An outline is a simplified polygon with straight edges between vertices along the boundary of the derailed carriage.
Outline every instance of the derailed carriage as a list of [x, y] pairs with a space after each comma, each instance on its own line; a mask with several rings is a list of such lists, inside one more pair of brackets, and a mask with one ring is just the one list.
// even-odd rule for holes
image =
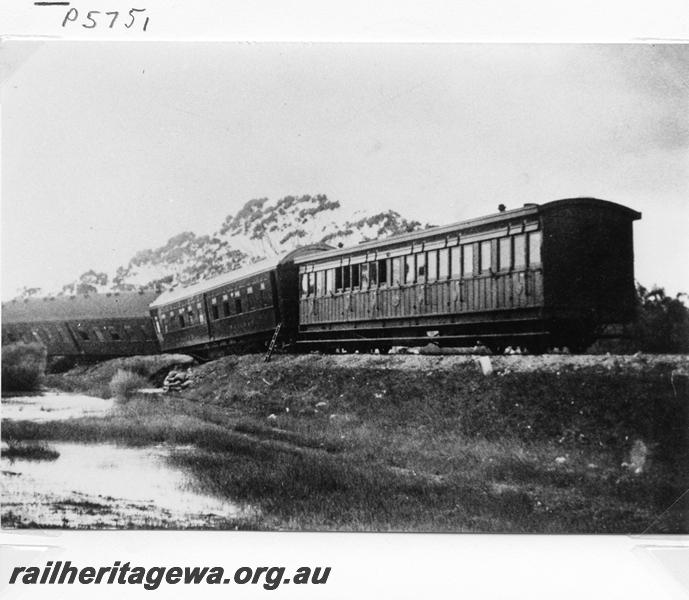
[[298, 321], [298, 298], [296, 258], [331, 248], [323, 243], [299, 248], [285, 255], [257, 263], [187, 287], [165, 292], [151, 304], [150, 311], [162, 351], [182, 351], [203, 356], [211, 356], [231, 352], [263, 350], [280, 323], [281, 340], [293, 342], [297, 335]]
[[499, 350], [508, 345], [523, 346], [538, 352], [550, 346], [567, 346], [576, 352], [587, 348], [604, 325], [626, 323], [634, 317], [633, 225], [641, 213], [611, 202], [590, 198], [574, 198], [502, 211], [492, 215], [448, 225], [297, 258], [300, 276], [300, 312], [298, 343], [306, 348], [388, 349], [391, 345], [418, 345], [433, 341], [441, 345], [471, 345], [478, 341]]
[[49, 356], [108, 358], [120, 356], [154, 354], [160, 351], [157, 339], [148, 312], [148, 307], [158, 294], [154, 292], [133, 292], [129, 293], [85, 294], [44, 298], [30, 298], [10, 301], [2, 304], [2, 345], [20, 342], [43, 344]]

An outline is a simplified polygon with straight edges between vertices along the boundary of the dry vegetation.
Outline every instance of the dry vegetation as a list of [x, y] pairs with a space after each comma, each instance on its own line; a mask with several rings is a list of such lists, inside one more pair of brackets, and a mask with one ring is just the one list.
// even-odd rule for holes
[[34, 391], [39, 388], [46, 369], [46, 350], [43, 345], [36, 343], [17, 343], [2, 346], [2, 392], [29, 391]]

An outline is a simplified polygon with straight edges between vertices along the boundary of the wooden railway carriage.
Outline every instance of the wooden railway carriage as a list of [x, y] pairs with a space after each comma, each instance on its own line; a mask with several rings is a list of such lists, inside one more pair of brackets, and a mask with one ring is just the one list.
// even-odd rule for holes
[[633, 317], [634, 293], [632, 223], [642, 215], [626, 207], [593, 198], [574, 198], [538, 205], [534, 204], [467, 221], [298, 258], [300, 278], [300, 307], [299, 342], [308, 347], [386, 348], [401, 344], [424, 344], [431, 341], [449, 345], [474, 345], [478, 340], [499, 349], [508, 344], [540, 350], [549, 345], [568, 345], [573, 351], [587, 347], [600, 325], [627, 322]]
[[154, 354], [159, 352], [159, 347], [148, 312], [148, 307], [158, 294], [154, 292], [95, 294], [14, 300], [2, 304], [2, 345], [18, 342], [39, 342], [45, 346], [49, 356], [72, 356], [107, 357], [131, 355]]
[[180, 350], [203, 355], [265, 347], [279, 323], [281, 324], [280, 338], [282, 342], [293, 342], [297, 332], [298, 314], [298, 277], [294, 259], [299, 256], [329, 249], [324, 243], [300, 248], [281, 257], [259, 262], [188, 287], [166, 292], [150, 305], [150, 313], [163, 351]]

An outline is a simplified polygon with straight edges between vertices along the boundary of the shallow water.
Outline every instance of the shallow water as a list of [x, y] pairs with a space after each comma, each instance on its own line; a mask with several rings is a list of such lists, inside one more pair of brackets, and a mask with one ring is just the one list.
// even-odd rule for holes
[[27, 420], [38, 422], [61, 420], [85, 416], [102, 416], [108, 413], [114, 406], [114, 401], [82, 395], [48, 392], [40, 395], [26, 396], [3, 397], [0, 407], [0, 413], [3, 419], [20, 420]]
[[6, 522], [8, 509], [20, 517], [23, 523], [33, 521], [42, 525], [73, 527], [90, 526], [115, 527], [140, 526], [155, 526], [200, 527], [212, 525], [215, 521], [247, 516], [247, 510], [237, 505], [196, 492], [185, 473], [169, 464], [169, 457], [174, 452], [185, 452], [190, 448], [161, 446], [138, 448], [123, 447], [112, 444], [86, 444], [55, 442], [48, 445], [61, 454], [58, 459], [50, 461], [0, 458], [2, 473], [2, 509]]
[[[3, 450], [1, 458], [2, 527], [27, 526], [119, 528], [132, 527], [146, 528], [227, 527], [234, 521], [256, 515], [254, 510], [194, 490], [192, 478], [184, 471], [174, 466], [170, 458], [173, 454], [191, 451], [192, 447], [170, 446], [128, 447], [110, 443], [87, 444], [49, 441], [46, 445], [60, 454], [56, 460], [40, 460], [21, 458], [6, 458]], [[84, 416], [103, 416], [113, 409], [113, 402], [79, 395], [48, 394], [41, 396], [2, 398], [2, 418], [37, 421], [60, 420]]]

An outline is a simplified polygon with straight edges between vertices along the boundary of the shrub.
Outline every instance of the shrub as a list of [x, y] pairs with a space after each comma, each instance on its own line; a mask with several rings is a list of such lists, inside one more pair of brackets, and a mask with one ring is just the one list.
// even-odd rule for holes
[[47, 352], [44, 346], [38, 343], [16, 343], [2, 347], [2, 391], [30, 391], [38, 389], [46, 369]]
[[139, 389], [148, 385], [148, 380], [140, 375], [127, 370], [119, 369], [112, 378], [109, 384], [111, 394], [118, 399], [123, 400], [127, 400]]
[[16, 459], [37, 460], [56, 460], [60, 456], [59, 452], [49, 446], [44, 442], [18, 441], [10, 440], [6, 449], [2, 451], [2, 457], [12, 460]]

